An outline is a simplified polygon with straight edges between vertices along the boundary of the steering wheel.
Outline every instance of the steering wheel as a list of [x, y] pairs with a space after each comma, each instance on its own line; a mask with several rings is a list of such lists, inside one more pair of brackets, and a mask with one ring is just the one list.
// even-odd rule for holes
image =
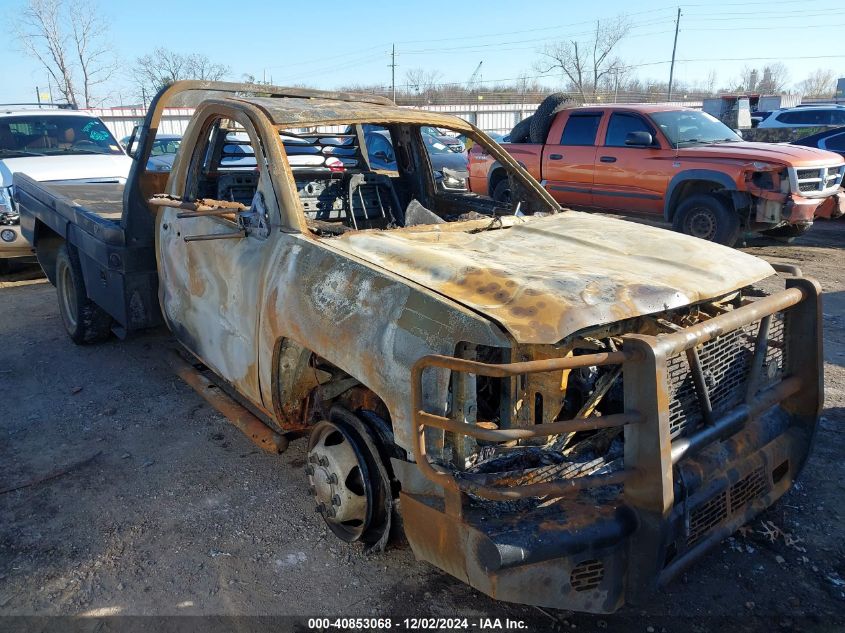
[[92, 146], [96, 147], [97, 145], [96, 143], [92, 141], [87, 139], [83, 139], [72, 143], [72, 147], [74, 148], [82, 146]]

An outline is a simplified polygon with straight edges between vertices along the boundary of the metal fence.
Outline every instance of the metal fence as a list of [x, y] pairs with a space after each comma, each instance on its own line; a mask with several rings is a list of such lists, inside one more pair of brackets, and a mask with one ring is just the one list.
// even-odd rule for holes
[[[507, 134], [516, 123], [530, 115], [537, 109], [538, 103], [521, 103], [487, 104], [428, 105], [418, 107], [425, 110], [452, 114], [466, 120], [487, 132]], [[146, 113], [143, 108], [101, 108], [85, 110], [90, 114], [100, 117], [117, 138], [121, 139], [130, 135], [134, 126], [142, 122]], [[165, 108], [159, 130], [159, 134], [183, 134], [194, 111], [193, 108]], [[667, 104], [682, 107], [702, 108], [702, 101], [678, 101]], [[588, 105], [604, 105], [601, 101]]]

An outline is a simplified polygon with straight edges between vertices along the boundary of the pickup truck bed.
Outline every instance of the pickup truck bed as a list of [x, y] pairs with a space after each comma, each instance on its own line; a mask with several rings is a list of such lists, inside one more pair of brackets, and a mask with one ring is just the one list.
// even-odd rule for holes
[[37, 248], [54, 233], [64, 240], [78, 255], [88, 297], [111, 316], [115, 333], [123, 337], [127, 332], [160, 324], [161, 319], [157, 298], [157, 277], [153, 245], [149, 243], [137, 244], [128, 239], [123, 220], [124, 184], [114, 183], [38, 182], [20, 172], [13, 175], [17, 201], [30, 212], [22, 216], [21, 228], [28, 240], [36, 246], [36, 251], [43, 268], [50, 275], [55, 262], [43, 261], [47, 250]]
[[86, 231], [108, 243], [124, 244], [124, 234], [121, 224], [124, 185], [116, 183], [104, 183], [100, 184], [82, 183], [78, 184], [70, 183], [37, 182], [28, 178], [24, 186], [22, 177], [18, 187], [23, 186], [25, 193], [32, 199], [29, 201], [51, 208], [65, 220], [79, 225]]

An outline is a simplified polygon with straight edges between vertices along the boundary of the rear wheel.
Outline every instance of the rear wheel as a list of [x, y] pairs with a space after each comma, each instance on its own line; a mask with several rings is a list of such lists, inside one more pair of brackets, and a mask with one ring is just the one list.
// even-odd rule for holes
[[359, 418], [344, 408], [335, 406], [330, 413], [330, 420], [323, 420], [314, 427], [309, 438], [306, 472], [316, 503], [316, 509], [332, 532], [341, 539], [348, 542], [361, 541], [373, 547], [383, 547], [391, 529], [392, 495], [389, 476], [380, 456], [374, 437]]
[[67, 245], [62, 245], [58, 251], [56, 259], [56, 285], [60, 312], [65, 329], [74, 343], [81, 344], [98, 342], [107, 339], [110, 333], [111, 318], [87, 297], [80, 264], [76, 253], [69, 250]]
[[684, 199], [678, 206], [674, 217], [673, 228], [677, 231], [706, 240], [729, 246], [735, 245], [740, 236], [741, 230], [739, 215], [721, 198], [712, 194], [697, 194]]
[[785, 242], [790, 243], [796, 238], [806, 233], [811, 228], [812, 224], [795, 224], [791, 225], [786, 225], [767, 230], [763, 230], [759, 232], [761, 235]]
[[512, 195], [509, 180], [506, 176], [498, 182], [494, 188], [492, 194], [493, 200], [504, 204], [510, 204], [512, 200]]

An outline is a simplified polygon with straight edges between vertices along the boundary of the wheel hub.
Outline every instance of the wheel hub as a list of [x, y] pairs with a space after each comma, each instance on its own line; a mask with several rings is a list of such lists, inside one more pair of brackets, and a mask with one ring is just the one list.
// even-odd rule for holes
[[689, 234], [698, 238], [712, 241], [715, 236], [716, 230], [716, 221], [711, 212], [706, 209], [694, 209], [690, 214], [687, 223]]
[[345, 425], [327, 421], [316, 424], [309, 441], [308, 461], [306, 471], [316, 503], [316, 508], [332, 531], [343, 540], [352, 541], [358, 540], [369, 526], [372, 519], [374, 498], [368, 465], [361, 442], [354, 431]]

